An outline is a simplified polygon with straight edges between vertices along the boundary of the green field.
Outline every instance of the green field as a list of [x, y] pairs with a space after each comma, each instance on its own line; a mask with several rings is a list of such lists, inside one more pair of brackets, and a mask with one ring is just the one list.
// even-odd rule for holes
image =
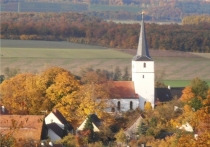
[[[40, 72], [49, 67], [56, 66], [64, 68], [70, 71], [75, 74], [79, 75], [81, 70], [85, 68], [90, 67], [97, 69], [105, 69], [111, 71], [113, 71], [118, 65], [122, 70], [126, 67], [128, 67], [131, 75], [131, 60], [133, 56], [117, 50], [96, 46], [84, 45], [66, 42], [35, 41], [8, 40], [1, 40], [1, 73], [3, 74], [4, 69], [7, 67], [16, 68], [20, 68], [21, 72], [31, 72], [35, 73]], [[199, 57], [201, 56], [191, 58], [189, 57], [184, 58], [179, 56], [175, 57], [167, 57], [155, 56], [151, 54], [155, 62], [155, 71], [156, 77], [162, 81], [164, 81], [166, 85], [171, 85], [171, 87], [183, 87], [188, 85], [193, 78], [198, 77], [208, 82], [210, 86], [210, 59], [208, 55], [204, 57]]]

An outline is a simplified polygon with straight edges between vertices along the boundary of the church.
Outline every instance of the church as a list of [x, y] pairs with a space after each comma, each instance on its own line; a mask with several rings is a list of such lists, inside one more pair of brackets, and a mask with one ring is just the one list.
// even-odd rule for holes
[[110, 112], [123, 112], [136, 109], [137, 108], [141, 108], [139, 109], [144, 110], [144, 106], [146, 102], [150, 102], [152, 107], [154, 108], [157, 101], [162, 102], [168, 101], [173, 99], [172, 98], [175, 96], [180, 97], [183, 88], [155, 88], [155, 70], [154, 61], [150, 56], [148, 47], [147, 42], [143, 16], [142, 14], [142, 18], [141, 27], [138, 45], [137, 51], [136, 55], [132, 58], [131, 64], [132, 68], [132, 81], [114, 81], [113, 84], [112, 93], [114, 93], [114, 98], [110, 99], [109, 101], [109, 105], [110, 107], [105, 111]]

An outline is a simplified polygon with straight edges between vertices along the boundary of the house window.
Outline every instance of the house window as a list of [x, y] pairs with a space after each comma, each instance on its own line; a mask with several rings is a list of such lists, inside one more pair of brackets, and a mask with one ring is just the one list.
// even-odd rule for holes
[[53, 119], [51, 119], [51, 124], [53, 121]]
[[121, 106], [120, 101], [119, 100], [117, 104], [117, 108], [120, 112], [120, 108]]
[[145, 69], [146, 67], [146, 63], [145, 62], [143, 66], [144, 66]]
[[130, 110], [133, 110], [133, 103], [134, 102], [130, 101]]

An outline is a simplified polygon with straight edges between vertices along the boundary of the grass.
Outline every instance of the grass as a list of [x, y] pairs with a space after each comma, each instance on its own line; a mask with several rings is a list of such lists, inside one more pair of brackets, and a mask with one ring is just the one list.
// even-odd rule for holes
[[[90, 67], [97, 69], [103, 69], [107, 70], [112, 71], [118, 66], [122, 70], [127, 66], [131, 76], [131, 63], [132, 55], [111, 49], [106, 48], [97, 46], [85, 45], [78, 44], [66, 42], [34, 41], [8, 40], [1, 40], [1, 73], [7, 67], [16, 68], [20, 68], [21, 72], [34, 72], [32, 73], [40, 72], [47, 68], [52, 66], [56, 66], [64, 68], [68, 70], [77, 75], [81, 74], [80, 73], [81, 69], [85, 68]], [[185, 58], [177, 56], [178, 57], [152, 57], [155, 62], [155, 71], [156, 77], [165, 82], [166, 85], [171, 85], [171, 87], [183, 87], [188, 85], [190, 81], [196, 77], [198, 77], [208, 82], [210, 86], [210, 59], [202, 57], [197, 58], [189, 57]]]
[[124, 53], [109, 49], [102, 49], [104, 50], [96, 49], [60, 49], [40, 48], [39, 49], [33, 48], [1, 48], [1, 52], [2, 58], [52, 58], [57, 59], [55, 58], [62, 59], [66, 58], [73, 59], [125, 59], [131, 59], [132, 57], [133, 56]]

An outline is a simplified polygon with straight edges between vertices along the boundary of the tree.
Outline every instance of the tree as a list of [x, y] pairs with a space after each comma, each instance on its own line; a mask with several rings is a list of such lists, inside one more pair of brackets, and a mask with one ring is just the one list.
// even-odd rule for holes
[[146, 135], [146, 129], [147, 131], [146, 124], [142, 121], [141, 121], [139, 126], [138, 127], [138, 132], [140, 136], [142, 136]]
[[0, 75], [0, 84], [4, 81], [5, 77], [4, 75]]
[[148, 111], [152, 110], [152, 106], [150, 102], [146, 102], [144, 106], [144, 110], [147, 111]]
[[124, 143], [126, 142], [126, 136], [123, 130], [124, 129], [120, 129], [120, 130], [115, 136], [117, 142]]
[[94, 140], [94, 130], [93, 123], [91, 117], [91, 115], [89, 115], [86, 120], [86, 122], [84, 126], [84, 129], [82, 130], [87, 131], [88, 130], [89, 131], [88, 136], [88, 142], [93, 142]]
[[19, 72], [20, 74], [20, 69], [18, 68], [14, 68], [6, 67], [4, 70], [5, 75], [7, 79], [12, 77], [18, 74]]
[[124, 69], [124, 73], [122, 77], [122, 80], [127, 81], [131, 78], [130, 77], [128, 70], [128, 69], [127, 65]]
[[121, 80], [122, 76], [121, 78], [122, 74], [121, 71], [119, 67], [120, 66], [117, 66], [114, 71], [114, 75], [113, 79], [114, 81], [118, 81]]
[[62, 140], [56, 141], [56, 143], [61, 144], [66, 147], [76, 147], [77, 142], [76, 144], [76, 139], [74, 135], [70, 134], [68, 134], [68, 135], [61, 139]]
[[196, 97], [200, 96], [202, 99], [206, 99], [209, 88], [207, 83], [206, 82], [201, 80], [202, 79], [196, 78], [192, 80], [190, 86], [192, 88], [192, 92], [195, 94], [195, 98]]

